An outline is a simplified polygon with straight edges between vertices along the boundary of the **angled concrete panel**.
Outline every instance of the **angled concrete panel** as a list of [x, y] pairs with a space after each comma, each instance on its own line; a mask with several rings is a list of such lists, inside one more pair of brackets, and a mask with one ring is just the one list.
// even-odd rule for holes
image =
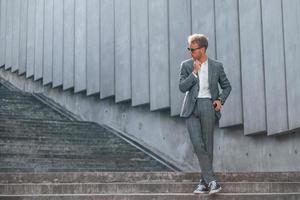
[[21, 1], [19, 0], [12, 0], [13, 6], [13, 26], [12, 45], [12, 72], [14, 72], [18, 70], [19, 66], [19, 57], [20, 39], [20, 7]]
[[52, 56], [53, 50], [53, 7], [53, 0], [47, 0], [45, 1], [45, 5], [44, 28], [44, 45], [43, 58], [44, 56], [43, 63], [43, 83], [44, 85], [52, 82], [52, 72], [53, 54]]
[[53, 76], [53, 87], [56, 87], [62, 85], [63, 81], [63, 50], [64, 52], [63, 43], [64, 45], [63, 38], [63, 4], [64, 4], [62, 0], [53, 0], [53, 7], [54, 5], [53, 12], [53, 18], [54, 16], [53, 23], [53, 72], [52, 70]]
[[87, 58], [87, 95], [90, 95], [96, 93], [100, 91], [100, 1], [98, 0], [88, 0], [87, 3]]
[[300, 60], [300, 3], [298, 0], [292, 0], [288, 1], [282, 1], [283, 7], [284, 40], [285, 52], [286, 70], [287, 92], [288, 113], [289, 125], [289, 129], [295, 129], [300, 127], [299, 112], [300, 114], [300, 107], [298, 102], [300, 98], [300, 68], [299, 66]]
[[3, 66], [5, 63], [6, 40], [6, 27], [7, 17], [6, 19], [7, 0], [1, 0], [1, 5], [0, 3], [1, 8], [0, 13], [0, 45], [0, 66]]
[[20, 3], [21, 3], [20, 8], [20, 39], [19, 58], [19, 68], [18, 73], [20, 74], [24, 74], [26, 71], [26, 66], [27, 48], [27, 23], [28, 5], [28, 0], [21, 0]]
[[74, 86], [75, 84], [74, 90], [75, 92], [79, 92], [85, 90], [86, 88], [86, 0], [75, 0], [75, 67]]
[[[260, 0], [254, 0], [250, 1], [244, 0], [239, 0], [240, 35], [241, 55], [242, 86], [243, 92], [243, 108], [244, 130], [244, 134], [247, 135], [252, 133], [263, 132], [267, 131], [266, 119], [266, 115], [265, 113], [266, 109], [265, 94], [263, 62], [262, 38], [261, 9], [260, 4]], [[255, 97], [252, 96], [255, 87]]]
[[26, 77], [28, 78], [32, 76], [33, 76], [34, 72], [35, 48], [35, 20], [36, 4], [36, 0], [28, 0], [28, 11], [27, 30], [27, 45], [26, 64]]
[[231, 83], [232, 87], [231, 93], [222, 109], [222, 117], [219, 124], [221, 128], [222, 127], [237, 125], [243, 123], [242, 109], [241, 80], [240, 57], [239, 41], [238, 18], [238, 7], [237, 0], [215, 0], [216, 28], [216, 37], [217, 55], [217, 59], [222, 62], [227, 77]]
[[131, 63], [131, 75], [132, 83], [131, 81], [132, 93], [132, 105], [135, 106], [151, 102], [150, 101], [149, 78], [149, 45], [148, 40], [149, 42], [148, 21], [148, 0], [131, 0]]
[[7, 1], [6, 7], [7, 5], [6, 17], [7, 21], [6, 26], [6, 43], [5, 48], [6, 46], [5, 59], [5, 69], [10, 69], [12, 65], [12, 44], [13, 26], [13, 1], [9, 0], [11, 1]]
[[74, 35], [75, 23], [74, 25], [75, 0], [64, 0], [64, 28], [63, 33], [64, 31], [63, 48], [63, 89], [65, 90], [74, 87]]
[[36, 16], [35, 21], [36, 19], [35, 34], [35, 53], [34, 72], [34, 80], [38, 80], [42, 78], [43, 74], [43, 54], [44, 30], [44, 0], [36, 0]]
[[131, 40], [130, 33], [130, 0], [115, 0], [115, 101], [118, 102], [127, 100], [131, 99], [131, 43], [130, 38]]
[[101, 12], [100, 10], [101, 16], [100, 15], [101, 22], [100, 45], [101, 43], [100, 52], [101, 56], [100, 57], [101, 62], [100, 73], [100, 98], [103, 98], [113, 96], [115, 93], [115, 79], [114, 46], [114, 33], [115, 35], [114, 26], [114, 0], [101, 0], [101, 6], [100, 4]]
[[149, 41], [150, 69], [150, 109], [155, 110], [170, 107], [170, 91], [169, 93], [170, 85], [169, 60], [168, 25], [168, 0], [149, 0]]
[[286, 93], [285, 68], [284, 56], [282, 16], [281, 5], [281, 0], [263, 0], [262, 5], [263, 36], [264, 53], [265, 77], [267, 117], [267, 127], [268, 135], [272, 135], [278, 133], [288, 130], [287, 110]]
[[216, 58], [216, 54], [215, 33], [215, 19], [214, 6], [214, 2], [213, 0], [209, 1], [205, 0], [191, 0], [192, 5], [192, 9], [191, 13], [192, 17], [191, 19], [192, 27], [192, 33], [201, 33], [205, 35], [209, 38], [209, 43], [207, 51], [208, 56], [214, 59]]
[[169, 21], [170, 53], [170, 92], [171, 114], [172, 116], [180, 114], [181, 105], [183, 101], [184, 94], [179, 91], [179, 77], [180, 65], [182, 61], [190, 57], [190, 55], [187, 50], [188, 44], [187, 39], [191, 32], [191, 22], [190, 24], [191, 16], [191, 0], [174, 0], [169, 2]]

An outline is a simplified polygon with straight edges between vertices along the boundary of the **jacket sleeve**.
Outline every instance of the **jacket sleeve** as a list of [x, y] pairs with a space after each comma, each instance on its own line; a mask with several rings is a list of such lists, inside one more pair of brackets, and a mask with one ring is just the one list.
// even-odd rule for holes
[[221, 101], [222, 105], [224, 104], [231, 91], [232, 88], [230, 83], [224, 71], [223, 65], [221, 65], [220, 69], [221, 67], [219, 78], [219, 82], [220, 86], [222, 89], [222, 91], [220, 95], [219, 96], [219, 97]]
[[195, 85], [199, 80], [198, 77], [196, 77], [193, 73], [189, 73], [187, 70], [187, 69], [183, 62], [181, 65], [180, 71], [180, 75], [179, 86], [180, 91], [184, 93], [190, 90], [194, 84]]

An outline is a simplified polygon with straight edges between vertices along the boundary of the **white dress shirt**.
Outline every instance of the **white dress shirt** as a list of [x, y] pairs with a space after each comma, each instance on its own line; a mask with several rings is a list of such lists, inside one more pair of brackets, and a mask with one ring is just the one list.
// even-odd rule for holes
[[[207, 60], [203, 63], [202, 63], [200, 68], [198, 72], [199, 80], [199, 84], [200, 88], [199, 89], [198, 98], [211, 98], [211, 95], [209, 87], [208, 74], [208, 60]], [[198, 75], [193, 74], [196, 76]]]

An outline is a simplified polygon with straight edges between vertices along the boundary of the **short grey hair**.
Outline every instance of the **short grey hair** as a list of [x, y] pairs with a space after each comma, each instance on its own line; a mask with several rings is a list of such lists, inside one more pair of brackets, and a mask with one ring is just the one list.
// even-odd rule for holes
[[190, 35], [188, 38], [188, 42], [190, 46], [193, 43], [197, 43], [199, 46], [200, 47], [202, 48], [203, 46], [205, 49], [205, 51], [208, 47], [208, 37], [202, 34], [192, 34], [194, 35]]

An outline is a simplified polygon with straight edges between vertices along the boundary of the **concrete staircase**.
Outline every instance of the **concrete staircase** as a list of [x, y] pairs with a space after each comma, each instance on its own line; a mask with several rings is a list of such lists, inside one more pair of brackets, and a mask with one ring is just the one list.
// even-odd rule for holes
[[58, 172], [75, 171], [173, 171], [156, 156], [148, 153], [141, 148], [134, 146], [109, 130], [95, 123], [71, 120], [62, 112], [58, 112], [40, 101], [31, 94], [18, 91], [12, 91], [2, 85], [0, 91], [0, 172], [47, 172], [54, 171]]
[[184, 200], [195, 199], [206, 200], [210, 199], [225, 200], [300, 200], [300, 172], [278, 173], [218, 173], [217, 176], [223, 188], [222, 193], [214, 195], [196, 195], [192, 193], [200, 177], [200, 173], [190, 173], [176, 172], [176, 168], [148, 150], [106, 128], [94, 123], [77, 121], [58, 107], [51, 107], [41, 101], [35, 95], [21, 92], [0, 84], [0, 200], [124, 200], [146, 200], [150, 199], [169, 200]]
[[222, 192], [214, 195], [196, 195], [191, 194], [199, 179], [199, 173], [163, 172], [69, 172], [67, 173], [57, 172], [47, 173], [0, 173], [0, 200], [84, 200], [146, 200], [150, 199], [175, 200], [197, 200], [195, 199], [204, 200], [212, 199], [221, 200], [300, 200], [300, 173], [218, 173], [217, 175], [221, 183], [223, 188]]

